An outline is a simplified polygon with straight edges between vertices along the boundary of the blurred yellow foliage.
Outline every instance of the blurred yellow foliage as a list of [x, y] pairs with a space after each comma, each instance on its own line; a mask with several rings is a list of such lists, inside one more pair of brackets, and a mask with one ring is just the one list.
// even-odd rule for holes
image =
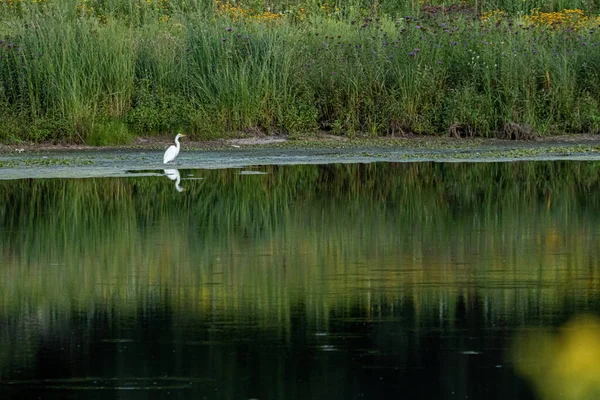
[[532, 332], [520, 335], [515, 342], [512, 353], [517, 371], [531, 382], [543, 400], [561, 399], [566, 400], [577, 400], [600, 397], [600, 319], [592, 316], [582, 316], [571, 321], [564, 326], [556, 336], [544, 331]]

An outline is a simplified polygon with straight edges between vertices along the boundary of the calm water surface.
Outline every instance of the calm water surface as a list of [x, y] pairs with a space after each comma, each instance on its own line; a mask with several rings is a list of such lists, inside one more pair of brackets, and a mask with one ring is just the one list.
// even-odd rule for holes
[[401, 399], [592, 399], [600, 397], [600, 290], [600, 162], [524, 162], [467, 164], [401, 163], [256, 167], [250, 170], [183, 170], [164, 176], [150, 177], [0, 181], [0, 394], [2, 399], [174, 398], [179, 399]]

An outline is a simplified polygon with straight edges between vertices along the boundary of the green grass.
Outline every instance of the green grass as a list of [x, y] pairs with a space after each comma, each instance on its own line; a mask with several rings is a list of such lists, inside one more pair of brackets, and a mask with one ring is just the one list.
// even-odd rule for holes
[[[521, 17], [535, 6], [547, 11], [583, 7], [591, 17], [600, 11], [599, 4], [575, 0], [560, 2], [507, 1], [425, 5], [387, 1], [374, 4], [359, 1], [321, 3], [259, 2], [243, 6], [247, 16], [240, 19], [211, 2], [170, 1], [126, 3], [119, 0], [78, 2], [71, 0], [0, 3], [0, 56], [0, 142], [62, 140], [95, 144], [126, 143], [135, 135], [166, 134], [184, 130], [197, 139], [264, 132], [302, 135], [325, 129], [340, 135], [393, 135], [411, 132], [422, 134], [497, 137], [523, 137], [567, 133], [598, 132], [600, 121], [600, 61], [598, 24], [592, 17], [582, 29], [532, 27]], [[499, 23], [481, 22], [481, 12], [499, 7], [507, 12]], [[281, 17], [259, 15], [268, 9], [283, 13]]]

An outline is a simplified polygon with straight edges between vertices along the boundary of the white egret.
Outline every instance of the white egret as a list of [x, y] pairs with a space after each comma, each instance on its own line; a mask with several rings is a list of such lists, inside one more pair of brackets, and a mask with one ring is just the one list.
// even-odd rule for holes
[[167, 177], [171, 180], [176, 180], [175, 187], [178, 192], [182, 192], [186, 190], [180, 186], [179, 185], [181, 180], [179, 171], [176, 169], [165, 169], [164, 172]]
[[174, 140], [176, 144], [171, 146], [165, 151], [163, 161], [165, 164], [174, 161], [180, 150], [180, 146], [179, 139], [180, 137], [184, 137], [187, 135], [181, 134], [177, 134]]

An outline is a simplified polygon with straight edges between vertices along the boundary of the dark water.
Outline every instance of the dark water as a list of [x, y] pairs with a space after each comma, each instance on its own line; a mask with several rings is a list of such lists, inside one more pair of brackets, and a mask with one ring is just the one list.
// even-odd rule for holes
[[251, 170], [182, 170], [180, 185], [164, 177], [0, 181], [0, 395], [2, 399], [176, 398], [181, 399], [399, 399], [592, 399], [600, 396], [600, 289], [600, 162], [525, 162], [466, 164], [427, 163], [262, 167]]

